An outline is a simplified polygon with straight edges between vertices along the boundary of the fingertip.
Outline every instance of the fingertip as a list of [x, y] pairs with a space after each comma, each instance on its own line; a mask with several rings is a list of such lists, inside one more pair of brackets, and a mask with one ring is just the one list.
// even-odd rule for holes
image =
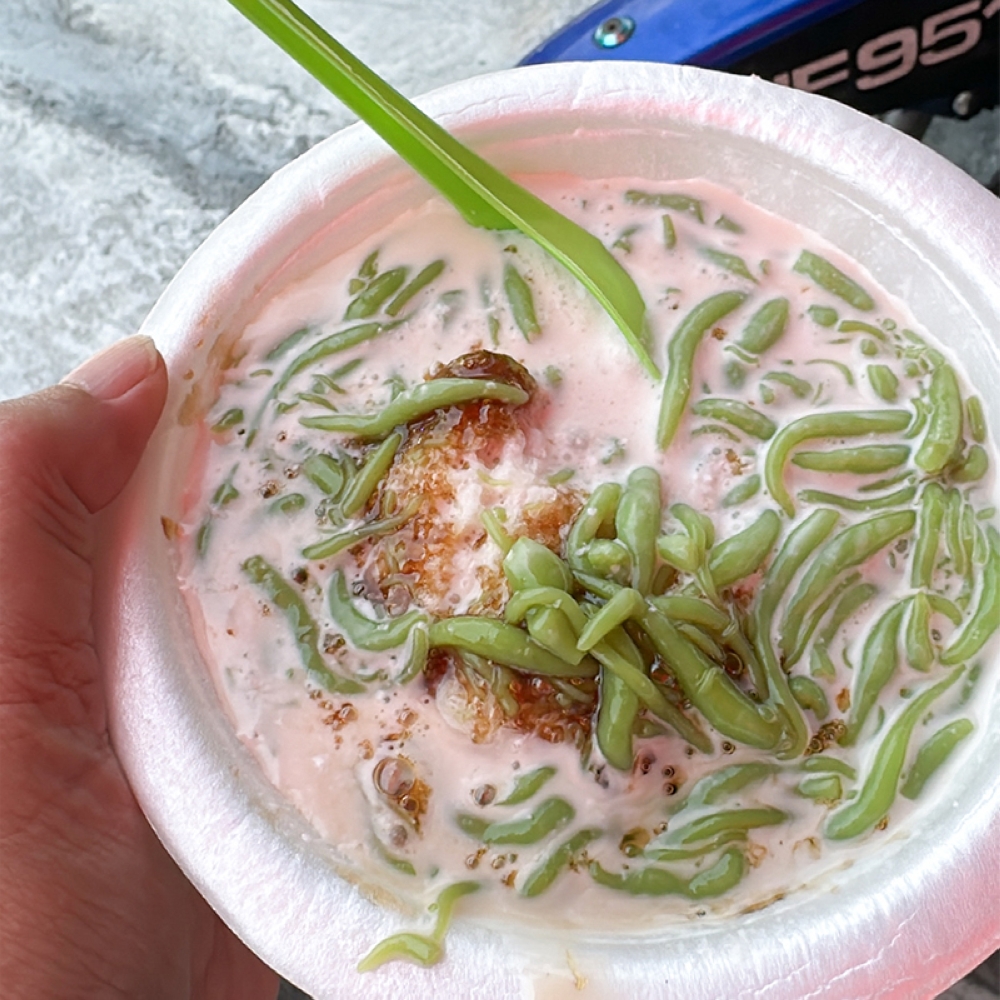
[[116, 499], [134, 471], [161, 414], [167, 394], [167, 375], [165, 363], [149, 337], [135, 336], [120, 341], [81, 364], [58, 385], [0, 406], [0, 463], [9, 493], [38, 496], [37, 489], [52, 492], [64, 484], [92, 514]]
[[65, 451], [64, 470], [68, 482], [92, 513], [103, 508], [117, 497], [135, 471], [163, 409], [167, 395], [168, 383], [166, 364], [150, 338], [138, 336], [121, 341], [87, 361], [64, 381], [65, 385], [81, 389], [90, 397], [82, 407], [88, 427], [78, 429], [78, 442], [90, 441], [89, 462], [74, 462]]
[[168, 385], [167, 369], [164, 360], [154, 348], [153, 363], [141, 379], [115, 398], [103, 402], [103, 407], [112, 411], [121, 454], [119, 460], [129, 471], [126, 480], [138, 463], [162, 412], [167, 397]]
[[132, 335], [116, 342], [87, 359], [65, 377], [61, 383], [79, 387], [96, 399], [107, 402], [120, 398], [147, 379], [153, 376], [158, 365], [162, 365], [162, 359], [151, 338], [144, 335]]

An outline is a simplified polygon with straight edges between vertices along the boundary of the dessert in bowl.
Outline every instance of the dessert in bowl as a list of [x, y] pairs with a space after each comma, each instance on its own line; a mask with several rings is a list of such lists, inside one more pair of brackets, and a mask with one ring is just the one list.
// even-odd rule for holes
[[[764, 84], [664, 66], [519, 70], [445, 90], [426, 105], [447, 127], [614, 247], [650, 306], [650, 352], [665, 375], [651, 378], [593, 303], [533, 247], [509, 235], [469, 230], [360, 127], [336, 136], [278, 174], [195, 254], [146, 323], [172, 365], [172, 398], [143, 468], [117, 518], [104, 637], [115, 667], [115, 739], [152, 824], [205, 895], [264, 958], [315, 995], [427, 993], [513, 995], [529, 981], [540, 995], [660, 995], [912, 995], [941, 989], [995, 945], [996, 776], [974, 765], [996, 746], [995, 450], [996, 205], [932, 154], [843, 108]], [[441, 942], [428, 906], [458, 909], [442, 962], [427, 969], [396, 961], [360, 975], [354, 968], [387, 935], [413, 931], [431, 958]], [[923, 967], [929, 940], [943, 956], [930, 976]]]

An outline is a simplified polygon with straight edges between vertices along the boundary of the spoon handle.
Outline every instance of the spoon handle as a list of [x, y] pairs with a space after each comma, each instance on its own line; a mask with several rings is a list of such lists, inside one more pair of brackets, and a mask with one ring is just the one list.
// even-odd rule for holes
[[657, 379], [660, 373], [646, 350], [645, 304], [632, 279], [602, 243], [472, 152], [385, 82], [289, 0], [230, 0], [231, 4], [288, 53], [389, 144], [392, 149], [453, 204], [467, 222], [480, 228], [521, 231], [558, 260], [585, 285], [615, 322], [648, 374]]

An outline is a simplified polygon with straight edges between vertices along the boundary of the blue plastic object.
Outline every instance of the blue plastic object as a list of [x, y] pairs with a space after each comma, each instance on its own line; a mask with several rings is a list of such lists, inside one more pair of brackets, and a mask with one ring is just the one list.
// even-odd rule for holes
[[[590, 9], [545, 42], [522, 60], [523, 65], [561, 61], [589, 61], [601, 59], [638, 60], [696, 65], [713, 68], [723, 68], [787, 36], [844, 10], [861, 4], [864, 0], [609, 0]], [[617, 45], [603, 46], [594, 39], [598, 28], [616, 18], [622, 21], [631, 20], [635, 26], [627, 40]]]

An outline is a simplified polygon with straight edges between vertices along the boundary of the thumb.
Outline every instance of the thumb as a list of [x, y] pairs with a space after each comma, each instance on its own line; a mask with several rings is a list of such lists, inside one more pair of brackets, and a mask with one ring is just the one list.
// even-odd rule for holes
[[[96, 513], [118, 496], [135, 467], [162, 408], [166, 389], [165, 367], [151, 339], [137, 335], [120, 341], [82, 363], [58, 385], [0, 406], [0, 462], [6, 474], [0, 488], [0, 509], [37, 491], [58, 500], [67, 499], [77, 516]], [[27, 513], [21, 503], [21, 516]]]
[[59, 385], [20, 399], [0, 403], [0, 663], [0, 699], [36, 700], [53, 681], [63, 691], [93, 688], [98, 678], [89, 675], [95, 657], [78, 655], [91, 647], [92, 561], [95, 541], [95, 514], [119, 495], [133, 472], [162, 409], [166, 393], [166, 367], [149, 337], [135, 336], [121, 341], [83, 363]]

